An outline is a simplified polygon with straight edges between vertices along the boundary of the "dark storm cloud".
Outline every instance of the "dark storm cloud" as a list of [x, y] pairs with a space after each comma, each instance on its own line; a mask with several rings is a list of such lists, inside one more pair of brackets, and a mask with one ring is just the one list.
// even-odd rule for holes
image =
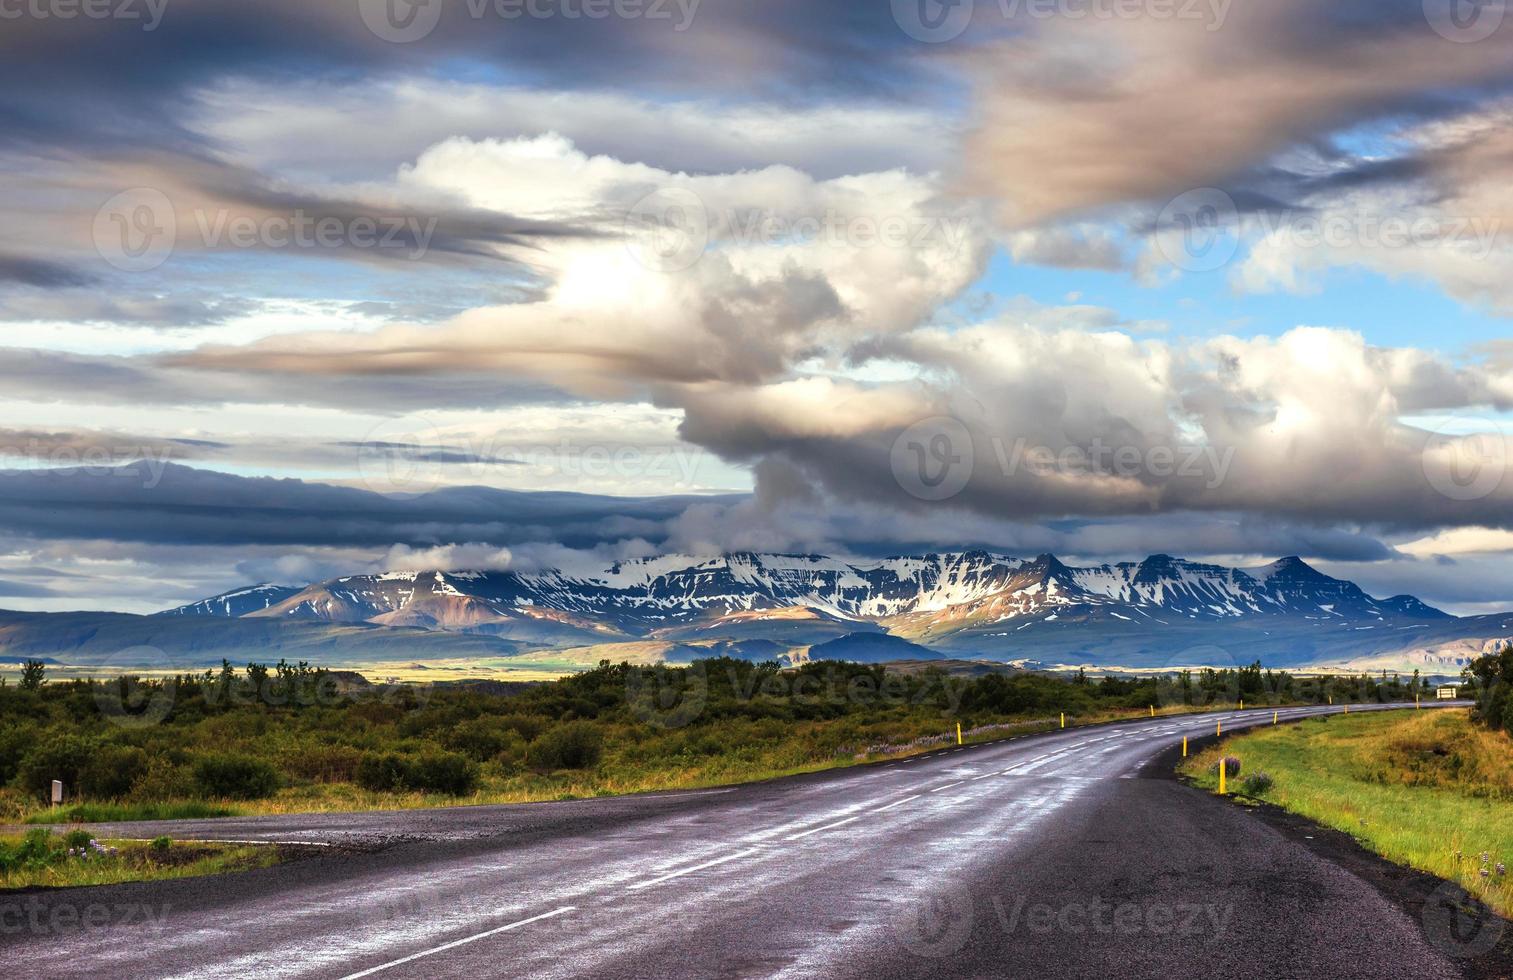
[[531, 544], [590, 549], [636, 540], [658, 549], [701, 553], [732, 550], [813, 551], [878, 555], [976, 548], [1029, 555], [1047, 551], [1102, 559], [1172, 551], [1188, 555], [1301, 554], [1344, 562], [1377, 561], [1394, 555], [1390, 548], [1366, 532], [1231, 515], [1158, 515], [1139, 519], [1028, 524], [945, 510], [920, 513], [916, 521], [901, 521], [898, 510], [857, 501], [818, 497], [794, 503], [738, 495], [625, 498], [554, 492], [524, 493], [481, 487], [461, 487], [390, 497], [363, 489], [284, 479], [250, 478], [171, 465], [137, 465], [40, 471], [0, 471], [0, 538], [54, 542], [54, 548], [86, 548], [117, 559], [140, 552], [162, 562], [166, 548], [386, 549], [397, 544], [420, 549], [467, 541], [513, 548]]
[[[645, 90], [696, 82], [704, 88], [745, 93], [757, 88], [808, 99], [821, 91], [909, 96], [911, 88], [899, 69], [917, 49], [892, 19], [888, 3], [863, 0], [818, 4], [793, 0], [702, 0], [643, 5], [640, 16], [596, 19], [567, 15], [581, 3], [537, 3], [554, 16], [500, 17], [495, 3], [441, 0], [439, 21], [424, 37], [405, 44], [383, 39], [382, 2], [282, 0], [174, 0], [142, 1], [140, 19], [32, 17], [6, 20], [0, 46], [0, 140], [35, 147], [71, 146], [85, 150], [172, 146], [191, 152], [203, 142], [181, 122], [193, 92], [223, 78], [352, 80], [364, 76], [434, 71], [440, 64], [464, 75], [468, 70], [561, 87], [621, 85], [630, 77]], [[163, 7], [153, 23], [151, 6]]]
[[46, 598], [55, 596], [59, 594], [54, 590], [45, 586], [9, 581], [0, 578], [0, 597], [7, 598]]
[[564, 493], [521, 493], [477, 487], [444, 489], [418, 495], [386, 496], [366, 490], [286, 479], [248, 478], [171, 465], [157, 466], [141, 463], [122, 467], [0, 472], [0, 529], [14, 536], [41, 539], [109, 540], [150, 544], [252, 546], [256, 545], [389, 547], [395, 544], [424, 547], [463, 542], [547, 541], [585, 548], [619, 537], [626, 520], [652, 526], [682, 513], [690, 504], [723, 498], [613, 498]]
[[62, 401], [100, 405], [216, 406], [236, 403], [334, 407], [386, 413], [452, 408], [496, 408], [501, 405], [563, 402], [568, 397], [551, 385], [482, 371], [449, 373], [444, 386], [429, 376], [376, 372], [370, 375], [323, 377], [315, 384], [308, 377], [271, 372], [266, 374], [205, 371], [176, 366], [167, 358], [88, 355], [46, 350], [0, 347], [0, 389], [12, 397], [43, 403]]
[[58, 263], [19, 256], [0, 254], [0, 285], [5, 283], [47, 288], [68, 288], [88, 285], [94, 281], [93, 276]]

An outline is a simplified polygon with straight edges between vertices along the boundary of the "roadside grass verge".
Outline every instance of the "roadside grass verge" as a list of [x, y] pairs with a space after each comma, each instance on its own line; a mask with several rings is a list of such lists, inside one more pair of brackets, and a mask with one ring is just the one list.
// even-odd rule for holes
[[[145, 803], [83, 802], [60, 807], [26, 807], [20, 822], [33, 825], [82, 824], [306, 813], [352, 812], [563, 801], [654, 792], [693, 791], [762, 781], [908, 757], [957, 746], [954, 722], [906, 717], [872, 724], [849, 724], [839, 719], [792, 724], [772, 720], [732, 720], [719, 734], [694, 729], [651, 735], [633, 726], [622, 726], [608, 735], [602, 762], [589, 769], [543, 772], [509, 770], [486, 763], [480, 766], [477, 783], [471, 792], [374, 791], [347, 780], [290, 780], [269, 798], [254, 800], [188, 800]], [[964, 745], [1060, 730], [1059, 715], [996, 720], [983, 732], [964, 731]], [[1067, 729], [1151, 718], [1150, 709], [1108, 709], [1067, 714]], [[1157, 707], [1156, 718], [1235, 710], [1234, 703], [1206, 706]]]
[[86, 832], [75, 832], [63, 837], [39, 828], [23, 836], [0, 837], [0, 892], [42, 887], [77, 887], [202, 876], [271, 866], [280, 860], [279, 849], [272, 846], [168, 841], [167, 837], [154, 841], [92, 840]]
[[245, 810], [239, 807], [196, 801], [135, 804], [121, 803], [82, 803], [36, 811], [27, 816], [24, 822], [28, 824], [94, 823], [197, 819], [244, 815]]
[[1513, 879], [1503, 869], [1513, 862], [1513, 739], [1474, 724], [1466, 710], [1406, 711], [1323, 718], [1244, 734], [1199, 753], [1181, 767], [1198, 786], [1216, 791], [1218, 759], [1227, 755], [1241, 760], [1241, 774], [1228, 780], [1230, 792], [1243, 801], [1245, 779], [1263, 771], [1272, 781], [1270, 788], [1254, 790], [1254, 796], [1318, 823], [1351, 834], [1364, 846], [1390, 860], [1458, 883], [1505, 917], [1513, 913]]

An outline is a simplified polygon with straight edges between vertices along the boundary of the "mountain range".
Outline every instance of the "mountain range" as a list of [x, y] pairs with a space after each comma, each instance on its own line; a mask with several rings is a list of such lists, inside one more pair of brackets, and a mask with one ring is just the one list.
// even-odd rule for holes
[[41, 656], [79, 665], [120, 658], [124, 649], [151, 649], [177, 665], [284, 656], [328, 662], [503, 658], [541, 651], [578, 650], [586, 661], [614, 657], [616, 644], [658, 645], [669, 661], [716, 653], [762, 659], [982, 659], [1026, 666], [1079, 665], [1154, 669], [1261, 662], [1273, 667], [1365, 667], [1453, 674], [1478, 654], [1513, 639], [1513, 615], [1457, 618], [1407, 595], [1376, 599], [1349, 581], [1328, 577], [1295, 556], [1258, 568], [1231, 568], [1159, 555], [1141, 561], [1078, 567], [1046, 554], [1031, 559], [967, 551], [854, 562], [822, 555], [733, 554], [713, 557], [671, 555], [568, 569], [397, 572], [350, 576], [299, 587], [266, 584], [243, 588], [154, 615], [0, 613], [0, 657]]
[[968, 551], [855, 562], [821, 555], [733, 554], [709, 558], [673, 555], [571, 569], [395, 572], [345, 577], [298, 588], [270, 585], [242, 589], [166, 612], [164, 617], [339, 625], [504, 639], [526, 648], [583, 647], [652, 639], [685, 645], [723, 643], [726, 652], [751, 642], [753, 656], [785, 648], [792, 655], [852, 635], [884, 634], [909, 642], [916, 653], [1027, 663], [1110, 665], [1144, 668], [1258, 659], [1279, 667], [1389, 659], [1452, 672], [1483, 647], [1513, 636], [1513, 615], [1459, 619], [1407, 595], [1376, 599], [1349, 581], [1328, 577], [1295, 556], [1258, 568], [1238, 569], [1156, 555], [1142, 561], [1077, 567], [1048, 554], [1028, 559]]

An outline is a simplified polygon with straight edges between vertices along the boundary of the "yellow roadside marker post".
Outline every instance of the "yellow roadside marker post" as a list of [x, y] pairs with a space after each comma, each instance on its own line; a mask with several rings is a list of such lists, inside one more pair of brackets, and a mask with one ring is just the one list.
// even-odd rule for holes
[[1219, 795], [1227, 795], [1227, 765], [1226, 760], [1222, 755], [1219, 764]]
[[1188, 758], [1188, 737], [1184, 735], [1182, 745], [1182, 752], [1183, 758]]
[[1222, 737], [1222, 720], [1219, 720], [1216, 725], [1216, 737]]
[[1156, 712], [1153, 704], [1150, 708], [1150, 715], [1152, 718], [1156, 717]]
[[1066, 727], [1066, 716], [1064, 711], [1060, 715], [1060, 727], [1065, 730]]
[[958, 722], [956, 726], [957, 732], [958, 746], [964, 744], [961, 724]]
[[1243, 698], [1239, 700], [1239, 710], [1244, 711], [1244, 702]]
[[1279, 711], [1274, 711], [1274, 725], [1277, 725], [1279, 722]]

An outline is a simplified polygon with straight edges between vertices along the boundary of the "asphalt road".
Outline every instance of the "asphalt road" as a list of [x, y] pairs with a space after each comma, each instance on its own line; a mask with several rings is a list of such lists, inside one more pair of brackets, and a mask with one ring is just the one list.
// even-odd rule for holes
[[[523, 806], [129, 824], [101, 835], [384, 845], [364, 853], [340, 852], [239, 876], [0, 897], [0, 976], [117, 978], [766, 977], [1127, 977], [1446, 978], [1462, 976], [1465, 939], [1452, 929], [1419, 921], [1354, 874], [1243, 811], [1168, 778], [1172, 751], [1184, 736], [1210, 736], [1220, 716], [1227, 731], [1272, 721], [1270, 710], [1069, 730], [889, 763], [723, 790]], [[1283, 710], [1284, 721], [1330, 709]]]

